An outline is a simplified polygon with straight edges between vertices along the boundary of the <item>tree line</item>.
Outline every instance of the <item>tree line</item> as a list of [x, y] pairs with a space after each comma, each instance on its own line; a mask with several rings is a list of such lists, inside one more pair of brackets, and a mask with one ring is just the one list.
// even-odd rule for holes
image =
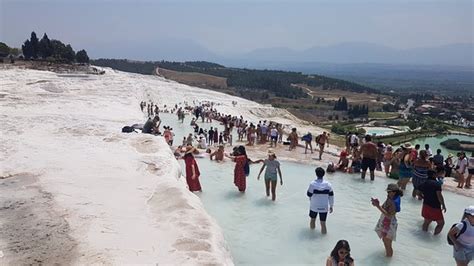
[[25, 59], [42, 59], [44, 60], [71, 63], [75, 62], [80, 63], [89, 63], [89, 58], [85, 50], [81, 50], [76, 53], [70, 44], [65, 44], [59, 40], [53, 39], [50, 40], [45, 32], [43, 36], [40, 41], [37, 36], [35, 32], [32, 32], [30, 38], [26, 40], [23, 44], [21, 48]]

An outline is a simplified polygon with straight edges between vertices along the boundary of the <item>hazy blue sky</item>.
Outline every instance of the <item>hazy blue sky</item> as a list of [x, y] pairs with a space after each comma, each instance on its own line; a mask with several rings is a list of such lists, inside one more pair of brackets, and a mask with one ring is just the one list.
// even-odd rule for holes
[[187, 0], [163, 1], [139, 1], [41, 0], [0, 0], [0, 40], [12, 46], [20, 46], [33, 29], [41, 37], [45, 31], [52, 38], [56, 38], [72, 44], [74, 48], [96, 51], [98, 47], [107, 47], [123, 41], [130, 50], [134, 47], [151, 47], [157, 43], [165, 43], [171, 45], [185, 41], [205, 48], [214, 53], [225, 55], [244, 53], [258, 48], [287, 47], [298, 50], [318, 46], [330, 45], [345, 42], [368, 42], [401, 49], [459, 43], [473, 43], [473, 1], [443, 0], [345, 0], [281, 1], [212, 1], [208, 0], [196, 1]]

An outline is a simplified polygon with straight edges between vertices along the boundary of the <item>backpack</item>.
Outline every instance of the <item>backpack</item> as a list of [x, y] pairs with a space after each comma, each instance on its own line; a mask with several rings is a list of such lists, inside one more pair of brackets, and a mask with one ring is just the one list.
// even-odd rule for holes
[[394, 203], [396, 208], [396, 212], [400, 212], [401, 210], [401, 199], [399, 195], [398, 198], [397, 196], [394, 200]]
[[302, 137], [302, 141], [309, 142], [313, 141], [312, 140], [312, 137], [308, 134], [307, 134]]
[[134, 127], [128, 126], [124, 126], [122, 129], [122, 133], [129, 133], [134, 132]]
[[[467, 225], [466, 221], [462, 221], [463, 226], [459, 233], [455, 236], [456, 239], [462, 234], [466, 231], [467, 227]], [[453, 245], [453, 243], [449, 237], [449, 234], [447, 237], [447, 241], [449, 245]], [[451, 229], [455, 227], [457, 224], [457, 223], [452, 225]]]
[[246, 176], [249, 176], [250, 172], [250, 168], [249, 163], [247, 158], [245, 165], [244, 166], [244, 172]]
[[315, 139], [316, 143], [320, 144], [321, 135], [322, 134], [318, 135]]

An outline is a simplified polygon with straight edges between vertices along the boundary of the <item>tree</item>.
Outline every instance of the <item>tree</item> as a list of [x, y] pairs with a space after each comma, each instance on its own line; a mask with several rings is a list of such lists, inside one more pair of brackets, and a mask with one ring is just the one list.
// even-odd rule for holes
[[19, 48], [10, 48], [10, 54], [15, 55], [13, 56], [17, 56], [21, 53], [20, 52]]
[[46, 33], [45, 33], [38, 45], [38, 56], [44, 59], [45, 59], [52, 56], [53, 54], [53, 48], [49, 39]]
[[30, 40], [27, 39], [22, 46], [22, 51], [25, 58], [25, 59], [29, 59], [33, 57], [33, 51], [32, 46]]
[[10, 47], [4, 43], [2, 42], [0, 42], [0, 57], [5, 57], [9, 55], [10, 53]]
[[67, 60], [69, 62], [73, 62], [75, 61], [75, 57], [76, 55], [70, 44], [69, 43], [66, 47], [65, 52], [63, 56], [63, 58]]
[[[79, 63], [89, 63], [89, 58], [86, 51], [85, 50], [81, 50], [77, 52], [76, 57], [76, 61]], [[269, 97], [268, 94], [268, 93], [264, 94], [261, 96], [266, 99]]]
[[35, 32], [32, 32], [31, 35], [30, 39], [31, 47], [31, 52], [32, 52], [31, 56], [35, 59], [39, 58], [38, 57], [38, 49], [39, 41], [37, 37]]

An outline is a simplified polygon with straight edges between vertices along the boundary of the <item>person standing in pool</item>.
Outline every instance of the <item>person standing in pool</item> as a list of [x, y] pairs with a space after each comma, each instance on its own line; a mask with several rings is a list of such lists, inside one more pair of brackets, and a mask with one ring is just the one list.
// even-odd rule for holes
[[420, 195], [420, 187], [428, 178], [428, 170], [432, 168], [432, 166], [429, 160], [428, 161], [428, 156], [426, 150], [421, 150], [419, 153], [418, 159], [416, 159], [413, 165], [413, 179], [412, 177], [413, 189], [412, 196], [413, 198], [417, 197], [420, 201], [422, 199]]
[[378, 154], [378, 149], [376, 144], [372, 142], [372, 138], [370, 135], [366, 135], [365, 138], [365, 143], [361, 145], [362, 161], [362, 166], [361, 178], [365, 180], [366, 173], [368, 168], [370, 172], [370, 177], [371, 181], [373, 181], [375, 177], [374, 171], [375, 171], [376, 166], [376, 162]]
[[446, 208], [443, 196], [441, 192], [442, 190], [442, 186], [437, 180], [436, 171], [432, 170], [428, 170], [428, 180], [423, 183], [419, 188], [422, 194], [423, 199], [422, 216], [424, 218], [424, 222], [422, 226], [422, 230], [426, 232], [431, 222], [436, 221], [437, 225], [434, 231], [434, 236], [440, 233], [445, 223], [443, 215], [443, 211], [446, 212]]
[[186, 148], [185, 156], [184, 154], [183, 158], [185, 162], [186, 177], [186, 181], [191, 192], [198, 191], [202, 192], [202, 189], [199, 181], [200, 173], [199, 168], [194, 158], [193, 153], [196, 149], [189, 145]]
[[456, 262], [456, 266], [467, 266], [473, 260], [474, 256], [474, 204], [465, 209], [461, 222], [455, 224], [449, 231], [448, 236], [453, 246], [453, 256]]
[[377, 234], [383, 241], [387, 257], [392, 257], [393, 255], [392, 241], [396, 241], [396, 233], [398, 224], [397, 222], [396, 215], [397, 209], [400, 210], [399, 206], [400, 198], [403, 194], [402, 190], [399, 189], [398, 185], [393, 183], [388, 185], [387, 190], [387, 198], [385, 202], [381, 205], [377, 198], [372, 198], [371, 201], [372, 205], [376, 207], [381, 213], [381, 215], [377, 223], [375, 230]]
[[247, 157], [246, 151], [245, 147], [241, 145], [242, 146], [235, 147], [232, 155], [225, 155], [229, 158], [235, 162], [234, 175], [234, 183], [240, 192], [244, 193], [246, 189], [246, 178], [249, 174], [250, 168], [250, 163], [256, 163], [263, 162], [263, 160], [259, 160], [254, 162]]
[[310, 209], [309, 213], [310, 219], [310, 228], [315, 230], [315, 226], [316, 219], [319, 213], [319, 217], [321, 225], [321, 233], [326, 234], [327, 232], [326, 223], [328, 211], [331, 213], [333, 212], [334, 200], [334, 193], [331, 184], [323, 179], [325, 172], [323, 168], [319, 167], [315, 169], [315, 171], [317, 178], [311, 182], [307, 191], [307, 195], [310, 200]]
[[326, 264], [326, 266], [354, 266], [354, 259], [351, 257], [350, 252], [350, 247], [348, 241], [344, 240], [339, 240], [327, 259]]
[[471, 155], [468, 160], [468, 174], [465, 185], [465, 188], [470, 189], [471, 187], [471, 181], [472, 177], [474, 174], [474, 150], [471, 154]]
[[264, 163], [258, 175], [257, 180], [259, 180], [261, 174], [266, 167], [265, 176], [265, 181], [266, 193], [267, 197], [270, 196], [270, 189], [271, 187], [272, 201], [276, 201], [276, 191], [278, 175], [280, 176], [280, 184], [283, 185], [282, 175], [281, 173], [280, 166], [280, 162], [276, 160], [276, 156], [274, 152], [271, 150], [268, 151], [268, 159], [264, 160]]

